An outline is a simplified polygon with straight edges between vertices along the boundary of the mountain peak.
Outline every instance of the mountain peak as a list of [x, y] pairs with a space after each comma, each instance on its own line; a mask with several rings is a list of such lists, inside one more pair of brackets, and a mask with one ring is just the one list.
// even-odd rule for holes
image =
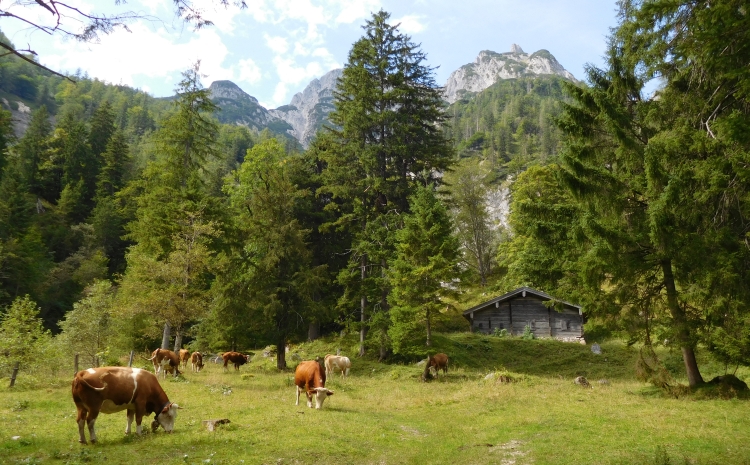
[[451, 73], [445, 86], [444, 95], [448, 103], [453, 103], [467, 93], [476, 93], [482, 91], [501, 79], [512, 79], [527, 76], [556, 75], [574, 82], [578, 82], [573, 75], [562, 66], [548, 50], [540, 50], [530, 55], [525, 53], [518, 44], [512, 44], [510, 53], [499, 53], [487, 50], [481, 51], [474, 62], [465, 65]]
[[256, 98], [249, 95], [233, 82], [228, 80], [220, 80], [212, 82], [208, 89], [210, 91], [212, 98], [217, 99], [221, 99], [221, 98], [233, 100], [249, 100], [257, 104], [258, 100]]

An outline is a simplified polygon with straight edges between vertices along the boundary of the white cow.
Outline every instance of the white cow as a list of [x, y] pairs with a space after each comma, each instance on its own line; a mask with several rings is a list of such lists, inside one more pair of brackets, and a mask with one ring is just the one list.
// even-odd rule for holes
[[347, 357], [328, 354], [325, 357], [325, 361], [326, 375], [329, 376], [335, 373], [340, 371], [342, 373], [342, 377], [348, 376], [351, 365], [350, 359]]

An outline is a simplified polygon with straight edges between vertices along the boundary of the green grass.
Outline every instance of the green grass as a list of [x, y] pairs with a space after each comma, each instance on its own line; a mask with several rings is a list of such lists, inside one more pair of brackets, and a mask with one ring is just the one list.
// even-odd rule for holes
[[[0, 463], [90, 463], [363, 464], [483, 464], [487, 463], [510, 464], [750, 464], [750, 402], [742, 400], [697, 400], [691, 397], [673, 399], [631, 377], [637, 352], [617, 342], [602, 343], [603, 355], [593, 355], [589, 347], [542, 340], [529, 341], [464, 334], [436, 335], [434, 351], [444, 351], [452, 357], [448, 375], [430, 383], [418, 382], [421, 369], [408, 361], [391, 365], [353, 357], [357, 342], [352, 338], [321, 341], [291, 348], [304, 359], [333, 352], [340, 347], [353, 361], [350, 378], [333, 377], [326, 385], [335, 391], [321, 410], [307, 409], [303, 398], [297, 407], [291, 372], [276, 372], [271, 361], [260, 356], [237, 372], [224, 373], [221, 365], [207, 364], [205, 371], [162, 383], [170, 399], [182, 405], [173, 434], [124, 435], [125, 413], [100, 416], [97, 422], [98, 445], [80, 446], [68, 379], [48, 381], [47, 386], [7, 389], [7, 379], [0, 381]], [[201, 419], [228, 418], [232, 421], [211, 434], [201, 424]], [[510, 374], [518, 382], [502, 383], [484, 378], [492, 370]], [[702, 365], [706, 379], [724, 371], [706, 360]], [[589, 390], [572, 384], [573, 377], [585, 375], [594, 385]], [[748, 382], [750, 373], [742, 369], [737, 375]], [[598, 379], [607, 379], [610, 384], [598, 384]]]

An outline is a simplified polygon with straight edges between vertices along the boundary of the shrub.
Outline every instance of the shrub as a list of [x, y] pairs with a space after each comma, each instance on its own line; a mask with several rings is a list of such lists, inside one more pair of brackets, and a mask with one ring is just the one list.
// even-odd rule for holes
[[531, 329], [532, 328], [528, 325], [527, 324], [524, 328], [523, 335], [522, 333], [522, 338], [526, 340], [531, 340], [535, 338], [534, 334]]

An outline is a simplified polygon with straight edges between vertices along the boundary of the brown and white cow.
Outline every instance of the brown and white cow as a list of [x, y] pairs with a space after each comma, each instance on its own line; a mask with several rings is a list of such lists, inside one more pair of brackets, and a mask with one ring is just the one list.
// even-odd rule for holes
[[186, 349], [180, 349], [178, 355], [180, 361], [180, 365], [185, 371], [187, 368], [187, 364], [189, 360], [190, 362], [190, 351]]
[[428, 358], [425, 365], [425, 370], [422, 376], [422, 380], [427, 380], [431, 378], [430, 370], [432, 367], [435, 371], [435, 377], [438, 378], [438, 371], [442, 369], [445, 375], [446, 373], [447, 375], [448, 363], [449, 360], [447, 355], [443, 353], [438, 353], [433, 356], [428, 355]]
[[155, 373], [158, 376], [161, 372], [165, 380], [166, 378], [166, 371], [174, 372], [174, 376], [177, 377], [180, 373], [178, 368], [180, 364], [179, 356], [170, 350], [157, 348], [152, 353], [152, 357], [147, 360], [151, 360], [153, 364]]
[[80, 371], [76, 374], [72, 383], [72, 396], [77, 408], [77, 420], [81, 444], [87, 444], [83, 426], [88, 425], [90, 439], [93, 444], [97, 441], [94, 425], [99, 413], [111, 414], [127, 409], [127, 424], [125, 433], [130, 434], [132, 421], [135, 416], [137, 434], [142, 434], [142, 417], [156, 412], [155, 420], [151, 423], [154, 433], [160, 424], [168, 434], [172, 432], [179, 407], [176, 403], [170, 402], [154, 374], [138, 368], [122, 367], [99, 367]]
[[334, 391], [325, 388], [326, 377], [325, 372], [318, 361], [301, 361], [295, 371], [296, 399], [296, 405], [299, 405], [300, 392], [304, 390], [306, 394], [308, 407], [312, 408], [312, 396], [315, 395], [316, 401], [315, 409], [321, 409], [324, 401], [327, 397], [333, 395]]
[[340, 371], [343, 377], [348, 376], [351, 365], [350, 359], [348, 357], [329, 354], [325, 355], [325, 367], [326, 375], [328, 376], [332, 375], [336, 372]]
[[203, 367], [203, 357], [201, 353], [197, 351], [192, 353], [191, 358], [191, 365], [192, 371], [197, 372], [195, 373], [200, 372], [200, 371]]
[[239, 367], [249, 361], [249, 356], [247, 355], [236, 352], [225, 352], [222, 356], [224, 363], [224, 370], [227, 371], [229, 362], [233, 363], [235, 370], [239, 370]]

